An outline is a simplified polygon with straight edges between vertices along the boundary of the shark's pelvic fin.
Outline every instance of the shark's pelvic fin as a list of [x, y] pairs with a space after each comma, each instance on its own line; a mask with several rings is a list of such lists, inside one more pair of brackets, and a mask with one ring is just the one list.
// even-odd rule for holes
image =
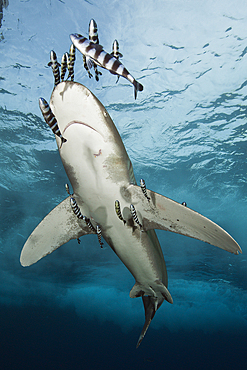
[[[161, 293], [161, 296], [170, 303], [172, 304], [173, 302], [172, 296], [171, 295], [167, 288], [160, 280], [157, 280], [154, 282], [156, 295], [157, 293]], [[135, 298], [146, 295], [150, 295], [150, 292], [154, 292], [154, 288], [150, 287], [150, 291], [147, 291], [142, 285], [137, 282], [136, 282], [130, 292], [130, 298]]]
[[142, 218], [143, 230], [161, 229], [170, 231], [200, 240], [235, 254], [242, 253], [241, 249], [237, 242], [222, 228], [207, 218], [187, 207], [168, 198], [149, 190], [147, 190], [149, 196], [151, 200], [147, 202], [143, 194], [141, 187], [131, 184], [127, 189], [127, 193], [130, 191], [132, 202], [141, 214]]
[[70, 197], [68, 197], [51, 211], [40, 223], [35, 229], [29, 237], [24, 246], [21, 253], [20, 260], [22, 266], [29, 266], [35, 263], [46, 255], [51, 253], [65, 243], [72, 239], [77, 239], [81, 236], [94, 233], [87, 225], [85, 221], [81, 220], [74, 214], [70, 204]]

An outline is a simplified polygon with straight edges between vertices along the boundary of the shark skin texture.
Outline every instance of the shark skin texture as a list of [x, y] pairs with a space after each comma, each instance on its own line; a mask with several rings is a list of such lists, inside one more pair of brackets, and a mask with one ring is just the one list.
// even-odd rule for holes
[[[83, 235], [96, 234], [97, 227], [101, 229], [102, 236], [133, 276], [136, 282], [130, 292], [130, 298], [142, 297], [145, 313], [145, 323], [137, 343], [138, 348], [157, 310], [165, 300], [174, 303], [168, 288], [167, 272], [164, 257], [154, 229], [161, 229], [177, 233], [201, 240], [235, 254], [241, 253], [241, 248], [231, 236], [219, 226], [205, 217], [187, 207], [161, 195], [146, 189], [146, 196], [139, 185], [137, 187], [131, 162], [118, 132], [107, 111], [98, 99], [84, 86], [75, 82], [68, 81], [59, 83], [53, 90], [50, 101], [50, 107], [55, 117], [62, 136], [66, 141], [62, 142], [61, 138], [55, 135], [62, 162], [73, 189], [73, 196], [82, 214], [89, 219], [93, 228], [89, 227], [85, 220], [78, 218], [72, 210], [69, 196], [56, 207], [45, 217], [28, 238], [21, 252], [20, 261], [23, 266], [30, 266], [65, 243], [72, 239], [77, 239]], [[115, 200], [119, 201], [122, 220], [117, 214], [115, 207]], [[130, 205], [134, 205], [135, 217], [131, 211]]]

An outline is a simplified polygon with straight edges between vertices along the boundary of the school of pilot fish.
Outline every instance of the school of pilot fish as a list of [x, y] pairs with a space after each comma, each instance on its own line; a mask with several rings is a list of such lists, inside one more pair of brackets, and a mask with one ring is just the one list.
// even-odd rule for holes
[[[107, 53], [99, 43], [98, 31], [96, 22], [93, 18], [89, 24], [88, 39], [80, 34], [71, 34], [70, 38], [72, 42], [69, 52], [64, 53], [61, 60], [61, 64], [57, 62], [57, 57], [55, 51], [50, 51], [50, 61], [48, 64], [52, 69], [55, 81], [54, 82], [54, 86], [58, 85], [60, 81], [64, 81], [66, 70], [68, 70], [68, 76], [66, 80], [74, 81], [75, 48], [79, 50], [83, 57], [83, 65], [88, 74], [89, 78], [93, 77], [93, 74], [89, 71], [94, 68], [96, 82], [99, 81], [99, 76], [103, 74], [97, 69], [100, 67], [107, 70], [112, 74], [117, 76], [117, 83], [120, 77], [123, 77], [133, 84], [134, 88], [134, 97], [137, 98], [137, 92], [143, 90], [143, 85], [136, 81], [136, 80], [118, 59], [124, 57], [119, 51], [119, 44], [117, 40], [114, 40], [111, 54]], [[61, 76], [59, 69], [61, 66]]]
[[138, 91], [143, 91], [143, 86], [128, 71], [119, 59], [124, 57], [120, 52], [118, 40], [113, 40], [112, 53], [107, 53], [99, 43], [98, 26], [93, 18], [89, 24], [88, 38], [76, 33], [69, 35], [72, 42], [68, 52], [63, 53], [60, 64], [54, 49], [50, 53], [50, 60], [48, 64], [52, 69], [54, 80], [54, 87], [49, 104], [43, 97], [39, 98], [39, 106], [45, 121], [54, 133], [63, 165], [73, 189], [72, 195], [68, 184], [64, 185], [69, 196], [54, 208], [40, 223], [31, 234], [23, 247], [20, 258], [21, 266], [30, 266], [72, 239], [77, 239], [78, 243], [83, 235], [93, 234], [97, 237], [99, 245], [103, 248], [102, 237], [133, 275], [135, 283], [130, 292], [130, 298], [142, 297], [145, 314], [145, 322], [136, 346], [140, 345], [155, 314], [164, 301], [174, 303], [168, 288], [168, 277], [164, 257], [155, 229], [166, 230], [200, 240], [235, 254], [241, 253], [241, 249], [237, 242], [220, 226], [188, 207], [186, 202], [176, 202], [164, 196], [147, 189], [144, 179], [140, 179], [140, 186], [137, 186], [131, 162], [121, 138], [107, 110], [91, 91], [81, 84], [74, 81], [74, 67], [76, 59], [76, 49], [80, 51], [84, 68], [89, 78], [93, 78], [92, 69], [96, 81], [104, 77], [98, 68], [102, 68], [117, 76], [117, 83], [120, 77], [127, 79], [134, 87], [134, 96], [136, 100]]

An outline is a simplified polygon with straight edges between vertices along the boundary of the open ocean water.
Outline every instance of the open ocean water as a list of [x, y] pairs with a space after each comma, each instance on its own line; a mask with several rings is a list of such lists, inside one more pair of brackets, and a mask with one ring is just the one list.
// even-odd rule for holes
[[[107, 0], [0, 0], [0, 262], [0, 369], [7, 369], [227, 369], [247, 369], [247, 245], [246, 241], [247, 219], [247, 163], [247, 6], [244, 0], [152, 0], [148, 1], [134, 0], [117, 1]], [[134, 101], [133, 86], [122, 77], [116, 85], [116, 77], [104, 70], [99, 82], [89, 79], [84, 69], [81, 54], [76, 53], [75, 80], [87, 86], [104, 104], [117, 127], [132, 161], [137, 182], [143, 177], [148, 188], [179, 202], [186, 201], [188, 206], [216, 222], [230, 233], [241, 246], [243, 254], [236, 256], [202, 242], [164, 231], [157, 231], [167, 265], [170, 291], [174, 301], [173, 306], [165, 302], [156, 314], [140, 347], [136, 351], [135, 346], [144, 322], [144, 314], [141, 299], [129, 299], [129, 292], [135, 280], [106, 244], [100, 249], [96, 237], [88, 236], [81, 239], [81, 244], [71, 241], [34, 265], [23, 269], [19, 261], [21, 249], [31, 232], [47, 213], [67, 196], [64, 185], [68, 180], [61, 162], [53, 134], [44, 121], [37, 104], [40, 95], [49, 101], [54, 81], [51, 69], [48, 65], [50, 50], [55, 50], [59, 59], [70, 47], [69, 34], [77, 32], [87, 36], [89, 20], [93, 18], [97, 21], [100, 42], [109, 53], [115, 38], [119, 41], [123, 64], [145, 88]]]

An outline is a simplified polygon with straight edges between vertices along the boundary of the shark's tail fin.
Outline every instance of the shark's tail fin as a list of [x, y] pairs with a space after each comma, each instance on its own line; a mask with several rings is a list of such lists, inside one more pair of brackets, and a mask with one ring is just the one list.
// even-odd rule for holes
[[145, 311], [145, 322], [142, 331], [140, 335], [137, 343], [136, 348], [138, 348], [144, 337], [151, 322], [151, 321], [153, 318], [157, 309], [157, 304], [155, 304], [154, 299], [153, 297], [147, 296], [142, 296], [143, 303]]
[[145, 322], [142, 331], [138, 340], [136, 348], [138, 348], [145, 335], [148, 328], [156, 312], [163, 302], [165, 298], [165, 300], [172, 304], [173, 300], [170, 293], [165, 285], [159, 279], [153, 282], [152, 286], [145, 286], [137, 282], [136, 282], [130, 292], [130, 298], [142, 297], [145, 313]]
[[143, 85], [138, 82], [137, 82], [135, 79], [133, 83], [134, 87], [134, 96], [136, 100], [137, 97], [137, 91], [143, 91]]

